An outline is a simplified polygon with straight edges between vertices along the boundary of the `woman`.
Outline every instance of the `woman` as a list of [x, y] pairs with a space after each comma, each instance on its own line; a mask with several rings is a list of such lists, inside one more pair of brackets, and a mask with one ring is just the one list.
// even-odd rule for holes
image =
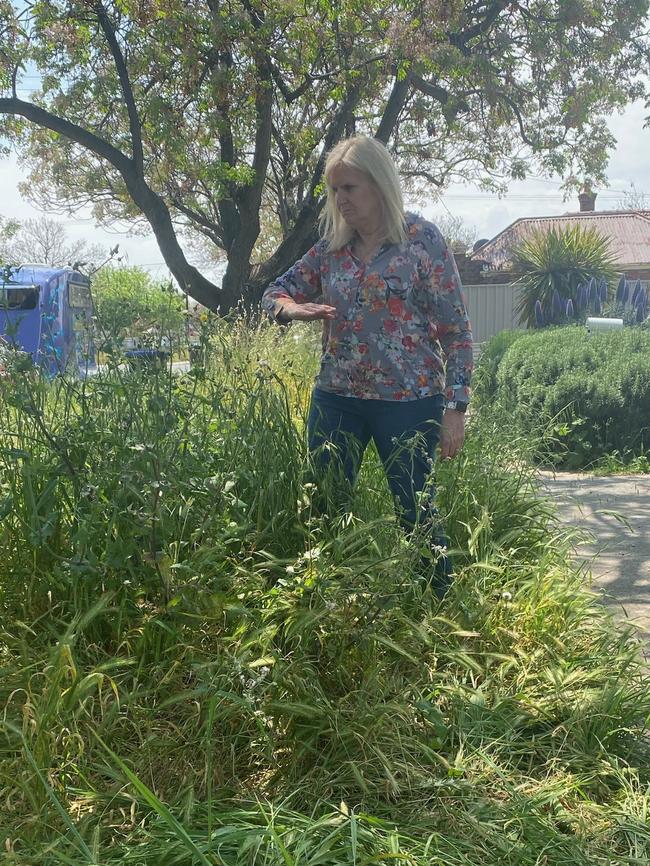
[[402, 522], [409, 530], [422, 525], [430, 526], [437, 559], [431, 586], [441, 598], [451, 581], [450, 563], [444, 552], [447, 544], [436, 519], [431, 478], [432, 461], [439, 443], [442, 458], [453, 458], [462, 446], [472, 364], [472, 334], [454, 258], [436, 226], [404, 210], [397, 168], [385, 147], [374, 138], [355, 136], [336, 145], [327, 157], [324, 173], [328, 194], [321, 221], [322, 239], [286, 273], [267, 288], [263, 298], [264, 308], [279, 322], [323, 320], [323, 350], [309, 415], [308, 430], [310, 450], [321, 470], [340, 468], [349, 484], [353, 486], [365, 448], [372, 438], [383, 464]]

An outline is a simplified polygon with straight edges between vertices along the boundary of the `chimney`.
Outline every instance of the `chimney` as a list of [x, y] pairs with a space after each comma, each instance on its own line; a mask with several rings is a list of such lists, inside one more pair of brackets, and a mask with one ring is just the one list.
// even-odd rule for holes
[[580, 212], [591, 212], [595, 211], [595, 202], [597, 194], [592, 191], [591, 187], [587, 184], [585, 184], [580, 192], [578, 196], [580, 205]]

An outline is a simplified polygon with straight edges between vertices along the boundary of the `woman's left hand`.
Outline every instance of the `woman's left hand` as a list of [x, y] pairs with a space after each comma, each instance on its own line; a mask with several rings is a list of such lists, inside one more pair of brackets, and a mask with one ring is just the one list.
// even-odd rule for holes
[[442, 459], [451, 459], [455, 457], [462, 447], [464, 441], [465, 427], [465, 414], [454, 409], [449, 409], [444, 411], [440, 434], [440, 454]]

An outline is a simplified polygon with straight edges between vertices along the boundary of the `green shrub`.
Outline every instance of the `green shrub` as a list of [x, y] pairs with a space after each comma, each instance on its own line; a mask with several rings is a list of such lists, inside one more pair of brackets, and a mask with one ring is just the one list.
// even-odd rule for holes
[[153, 329], [159, 337], [163, 335], [175, 341], [179, 338], [185, 323], [183, 296], [164, 283], [155, 282], [149, 273], [138, 267], [106, 267], [93, 275], [92, 286], [97, 318], [104, 338], [120, 342], [127, 336], [143, 338]]
[[538, 431], [542, 425], [551, 425], [556, 438], [550, 449], [556, 465], [572, 468], [584, 467], [606, 454], [617, 451], [623, 454], [643, 454], [650, 441], [650, 334], [636, 329], [588, 335], [581, 327], [563, 327], [529, 334], [511, 346], [504, 356], [497, 372], [498, 406], [507, 411], [513, 424], [521, 431]]
[[513, 343], [527, 332], [521, 330], [504, 330], [493, 336], [482, 349], [474, 373], [472, 391], [474, 406], [484, 405], [495, 398], [498, 389], [497, 376], [498, 369], [503, 357]]

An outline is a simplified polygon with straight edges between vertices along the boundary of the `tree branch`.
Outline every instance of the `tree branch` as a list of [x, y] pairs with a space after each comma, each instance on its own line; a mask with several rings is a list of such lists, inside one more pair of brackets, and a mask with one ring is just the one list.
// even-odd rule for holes
[[122, 152], [106, 141], [80, 126], [57, 116], [44, 109], [15, 97], [9, 98], [0, 98], [0, 113], [6, 114], [19, 115], [39, 126], [47, 128], [71, 140], [111, 163], [121, 174], [132, 173], [135, 168], [131, 159]]
[[400, 113], [406, 101], [411, 85], [412, 72], [410, 71], [401, 77], [396, 75], [391, 92], [382, 115], [379, 125], [374, 137], [386, 145], [392, 133]]
[[412, 83], [415, 88], [425, 95], [430, 96], [443, 105], [448, 103], [450, 97], [448, 91], [437, 85], [428, 82], [419, 76], [414, 74], [411, 78]]
[[518, 123], [522, 140], [535, 152], [537, 151], [538, 143], [534, 142], [528, 135], [525, 129], [523, 117], [519, 108], [513, 99], [502, 93], [498, 95], [511, 109]]
[[511, 4], [511, 0], [496, 0], [486, 12], [485, 17], [474, 25], [466, 30], [456, 33], [449, 33], [448, 36], [451, 44], [458, 48], [466, 55], [471, 53], [466, 43], [473, 39], [486, 33], [501, 13]]
[[97, 3], [95, 9], [99, 23], [103, 31], [115, 64], [128, 114], [133, 153], [133, 161], [135, 170], [142, 176], [144, 175], [144, 158], [141, 131], [141, 125], [128, 72], [124, 56], [118, 43], [115, 30], [102, 3]]
[[314, 81], [310, 73], [307, 73], [303, 82], [291, 91], [287, 86], [279, 70], [275, 64], [271, 62], [270, 67], [276, 85], [284, 98], [286, 103], [290, 104], [302, 96], [308, 89]]
[[184, 204], [182, 200], [176, 195], [172, 195], [170, 201], [178, 211], [182, 213], [186, 216], [194, 223], [202, 227], [201, 230], [207, 236], [217, 245], [223, 248], [223, 238], [216, 225], [201, 212]]
[[94, 134], [39, 107], [15, 98], [0, 98], [0, 113], [18, 115], [42, 127], [50, 129], [80, 145], [111, 164], [121, 175], [133, 201], [147, 219], [155, 235], [166, 263], [181, 287], [196, 300], [214, 310], [218, 310], [220, 298], [216, 286], [208, 280], [193, 266], [188, 263], [178, 241], [168, 208], [163, 199], [148, 185], [132, 159]]

